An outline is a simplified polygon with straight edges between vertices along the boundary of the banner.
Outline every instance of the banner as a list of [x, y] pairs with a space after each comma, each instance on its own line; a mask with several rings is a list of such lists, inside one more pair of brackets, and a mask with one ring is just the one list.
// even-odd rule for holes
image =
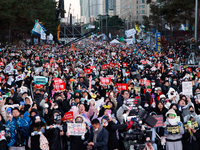
[[170, 134], [177, 134], [181, 131], [179, 131], [179, 126], [173, 126], [169, 125], [168, 127], [167, 125], [167, 130], [169, 133]]
[[67, 131], [69, 134], [70, 135], [77, 136], [81, 136], [85, 135], [86, 129], [86, 124], [84, 123], [85, 124], [81, 123], [67, 123]]
[[127, 45], [132, 45], [133, 43], [133, 39], [126, 39]]
[[193, 95], [193, 91], [192, 88], [193, 90], [192, 81], [188, 82], [182, 82], [182, 89], [183, 95], [187, 96], [185, 97], [190, 97], [190, 99]]
[[34, 82], [35, 84], [39, 84], [43, 85], [47, 84], [48, 80], [46, 77], [42, 76], [35, 76], [34, 78]]
[[157, 33], [156, 34], [156, 51], [159, 52], [161, 51], [161, 33], [159, 32]]
[[102, 84], [110, 84], [111, 82], [111, 78], [101, 78], [100, 81]]

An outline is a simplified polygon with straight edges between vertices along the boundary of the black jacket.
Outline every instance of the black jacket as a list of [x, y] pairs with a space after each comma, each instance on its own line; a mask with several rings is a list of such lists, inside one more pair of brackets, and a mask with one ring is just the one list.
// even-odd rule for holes
[[[0, 143], [0, 149], [3, 150], [7, 150], [7, 145], [6, 140], [1, 140]], [[1, 120], [0, 125], [0, 135], [4, 132], [5, 133], [6, 132], [5, 127], [2, 122]]]

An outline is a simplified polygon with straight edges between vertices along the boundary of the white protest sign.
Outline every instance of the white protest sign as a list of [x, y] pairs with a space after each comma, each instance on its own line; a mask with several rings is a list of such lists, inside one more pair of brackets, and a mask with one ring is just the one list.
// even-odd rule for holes
[[132, 35], [132, 37], [136, 34], [136, 30], [133, 28], [134, 29], [126, 30], [125, 33], [127, 37], [131, 37]]
[[129, 45], [133, 44], [133, 39], [126, 39], [127, 45]]
[[192, 85], [192, 81], [190, 82], [182, 82], [182, 91], [184, 95], [188, 97], [192, 97], [193, 95], [192, 87], [193, 89]]
[[38, 73], [42, 72], [43, 68], [44, 67], [37, 67], [34, 69], [36, 73]]
[[86, 130], [86, 124], [80, 123], [67, 123], [67, 131], [69, 134], [70, 135], [77, 136], [81, 136], [85, 134]]

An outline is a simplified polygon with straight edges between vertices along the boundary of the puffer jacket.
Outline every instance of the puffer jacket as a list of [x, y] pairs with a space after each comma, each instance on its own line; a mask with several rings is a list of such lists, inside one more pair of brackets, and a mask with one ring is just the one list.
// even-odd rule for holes
[[[16, 138], [16, 134], [15, 132], [16, 126], [18, 123], [18, 129], [23, 132], [23, 135], [25, 139], [30, 135], [29, 134], [29, 125], [27, 121], [21, 118], [15, 119], [16, 118], [12, 118], [12, 121], [8, 121], [6, 122], [6, 126], [7, 130], [11, 132], [11, 138], [7, 143], [8, 146], [15, 146]], [[25, 140], [24, 145], [26, 144], [26, 140]]]

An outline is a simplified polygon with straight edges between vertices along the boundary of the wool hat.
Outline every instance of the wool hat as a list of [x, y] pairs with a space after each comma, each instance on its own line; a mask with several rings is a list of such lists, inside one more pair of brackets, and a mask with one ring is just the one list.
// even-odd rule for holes
[[175, 114], [173, 115], [177, 116], [176, 111], [175, 113], [174, 109], [172, 109], [168, 110], [168, 112], [166, 114], [166, 116], [167, 118], [169, 114]]

